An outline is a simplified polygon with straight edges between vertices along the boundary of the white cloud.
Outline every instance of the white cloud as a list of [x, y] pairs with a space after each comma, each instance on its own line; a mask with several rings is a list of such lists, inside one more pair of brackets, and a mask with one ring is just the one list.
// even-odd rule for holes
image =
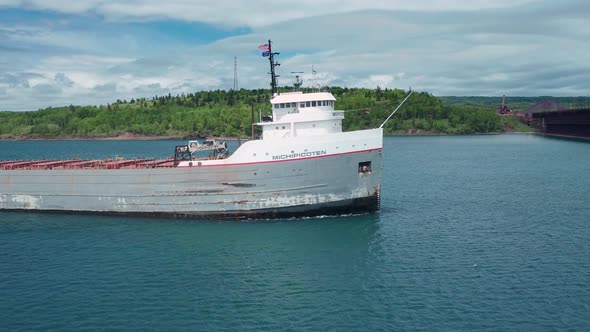
[[19, 0], [0, 0], [0, 6], [13, 7], [13, 6], [15, 7], [23, 4], [23, 1]]
[[208, 0], [168, 0], [165, 4], [158, 0], [140, 0], [120, 1], [98, 0], [78, 0], [73, 2], [69, 0], [2, 0], [0, 6], [13, 7], [23, 7], [55, 11], [65, 13], [76, 13], [80, 14], [91, 12], [99, 14], [110, 20], [138, 20], [142, 21], [148, 19], [165, 18], [208, 23], [227, 26], [245, 26], [258, 27], [299, 18], [368, 10], [454, 11], [465, 11], [481, 9], [513, 7], [535, 1], [527, 0], [417, 0], [413, 1], [393, 0], [360, 1], [356, 0], [286, 0], [269, 2], [265, 0], [218, 0], [213, 3]]
[[[304, 86], [312, 86], [311, 65], [318, 71], [316, 79], [320, 85], [338, 85], [352, 87], [379, 87], [425, 90], [437, 95], [587, 95], [590, 70], [587, 64], [587, 55], [590, 50], [590, 24], [579, 17], [585, 8], [590, 10], [590, 3], [574, 0], [552, 3], [524, 1], [416, 1], [412, 2], [390, 1], [358, 2], [345, 0], [315, 3], [308, 0], [272, 4], [262, 10], [256, 2], [232, 2], [221, 0], [213, 6], [191, 1], [172, 1], [168, 7], [152, 1], [135, 1], [124, 4], [98, 1], [80, 1], [68, 12], [99, 13], [111, 20], [124, 19], [150, 20], [156, 17], [171, 17], [223, 25], [250, 25], [251, 32], [196, 47], [180, 49], [169, 42], [148, 43], [127, 31], [121, 31], [119, 38], [136, 50], [132, 55], [124, 54], [108, 40], [92, 37], [93, 31], [46, 30], [36, 25], [0, 26], [0, 40], [10, 40], [8, 46], [17, 48], [25, 45], [49, 45], [69, 49], [60, 53], [29, 52], [0, 63], [0, 109], [32, 109], [55, 105], [107, 103], [115, 100], [215, 89], [228, 89], [232, 87], [234, 55], [238, 57], [239, 85], [246, 88], [268, 88], [268, 61], [256, 51], [256, 46], [271, 37], [276, 51], [283, 53], [276, 59], [282, 64], [278, 69], [280, 85], [290, 84], [294, 77], [291, 71], [303, 71]], [[34, 0], [27, 2], [30, 6], [65, 12], [66, 1], [43, 2]], [[160, 49], [159, 56], [149, 55], [154, 48]], [[494, 10], [469, 10], [490, 7]]]

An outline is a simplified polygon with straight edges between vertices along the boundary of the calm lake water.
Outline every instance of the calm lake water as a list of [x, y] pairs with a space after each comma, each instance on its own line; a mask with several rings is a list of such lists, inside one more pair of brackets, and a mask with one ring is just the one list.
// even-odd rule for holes
[[[85, 330], [183, 330], [272, 331], [276, 330], [347, 331], [441, 330], [454, 331], [487, 330], [541, 331], [564, 330], [590, 331], [590, 143], [553, 139], [532, 135], [502, 135], [494, 136], [428, 137], [385, 137], [382, 211], [376, 215], [272, 221], [224, 222], [19, 213], [0, 213], [0, 330], [12, 331]], [[0, 159], [138, 156], [164, 157], [171, 155], [176, 141], [32, 141], [28, 142], [0, 142]]]

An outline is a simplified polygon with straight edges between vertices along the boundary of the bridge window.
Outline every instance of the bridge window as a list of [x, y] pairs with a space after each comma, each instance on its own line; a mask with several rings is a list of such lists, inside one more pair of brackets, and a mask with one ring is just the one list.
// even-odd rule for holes
[[281, 103], [280, 106], [280, 108], [285, 108], [285, 104], [283, 103]]
[[306, 107], [311, 107], [311, 102], [310, 101], [306, 101], [308, 102], [304, 102], [306, 103]]
[[312, 101], [312, 107], [316, 107], [316, 101]]
[[279, 108], [279, 104], [274, 104], [274, 108], [277, 109]]
[[300, 108], [304, 108], [305, 107], [305, 103], [303, 102], [300, 103]]

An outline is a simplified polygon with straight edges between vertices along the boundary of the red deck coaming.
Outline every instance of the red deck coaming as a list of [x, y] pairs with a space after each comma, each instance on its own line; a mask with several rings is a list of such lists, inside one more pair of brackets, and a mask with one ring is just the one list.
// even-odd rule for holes
[[[93, 160], [83, 160], [77, 159], [53, 161], [44, 160], [32, 161], [0, 161], [0, 170], [13, 170], [11, 169], [32, 170], [63, 169], [121, 169], [170, 168], [174, 167], [174, 158], [166, 159], [129, 159], [115, 160], [111, 159]], [[342, 155], [377, 151], [381, 151], [381, 148], [370, 149], [355, 151], [319, 156], [291, 159], [283, 160], [261, 161], [242, 163], [203, 165], [198, 167], [214, 167], [259, 164], [276, 163], [292, 161], [298, 161], [310, 159], [332, 157]], [[181, 168], [197, 167], [198, 166], [177, 166]]]
[[0, 169], [7, 170], [22, 169], [26, 169], [36, 164], [47, 162], [47, 160], [39, 160], [35, 161], [17, 161], [5, 163], [1, 165], [0, 164]]
[[14, 161], [0, 161], [0, 166], [7, 164], [21, 162], [24, 160], [16, 160]]
[[47, 170], [82, 169], [118, 169], [141, 168], [156, 168], [173, 167], [174, 161], [173, 159], [134, 159], [114, 160], [110, 159], [94, 160], [68, 159], [70, 160], [47, 160], [25, 161], [21, 160], [7, 161], [0, 161], [0, 170]]

